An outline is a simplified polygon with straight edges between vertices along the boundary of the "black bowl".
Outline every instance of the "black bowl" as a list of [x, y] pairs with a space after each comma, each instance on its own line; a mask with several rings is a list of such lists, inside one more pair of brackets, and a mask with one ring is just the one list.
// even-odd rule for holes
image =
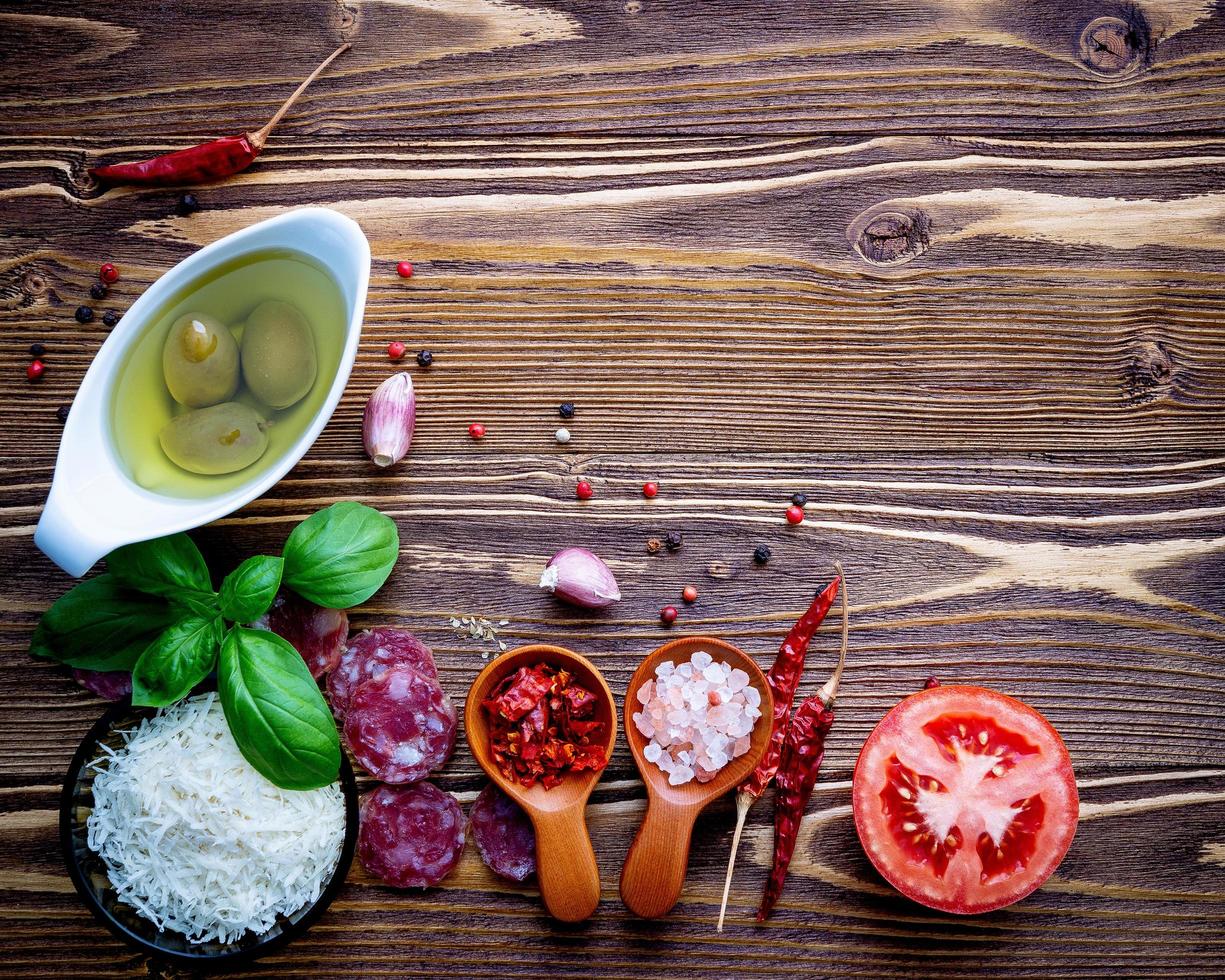
[[123, 743], [120, 731], [131, 728], [154, 713], [156, 709], [136, 708], [123, 704], [110, 708], [91, 728], [73, 757], [62, 791], [60, 813], [60, 839], [66, 866], [75, 887], [96, 918], [119, 938], [149, 956], [199, 969], [235, 965], [269, 953], [301, 934], [323, 914], [344, 882], [354, 856], [358, 827], [358, 791], [351, 766], [342, 752], [339, 777], [346, 808], [345, 836], [339, 860], [318, 899], [288, 916], [281, 916], [268, 932], [258, 934], [248, 933], [231, 943], [216, 942], [192, 943], [180, 933], [160, 929], [117, 896], [102, 858], [88, 848], [86, 822], [92, 807], [93, 773], [86, 767], [101, 756], [102, 743], [118, 749]]

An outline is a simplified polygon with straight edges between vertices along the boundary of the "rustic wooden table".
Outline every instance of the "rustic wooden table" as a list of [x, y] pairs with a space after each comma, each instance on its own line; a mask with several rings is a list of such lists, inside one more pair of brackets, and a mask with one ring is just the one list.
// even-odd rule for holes
[[[728, 800], [700, 820], [683, 901], [666, 922], [637, 922], [617, 900], [617, 873], [643, 808], [643, 791], [622, 743], [589, 809], [605, 887], [599, 914], [580, 928], [552, 924], [533, 892], [495, 881], [472, 852], [442, 889], [396, 894], [356, 870], [331, 911], [307, 936], [251, 973], [509, 977], [1220, 976], [1225, 934], [1225, 257], [1225, 15], [1208, 0], [857, 3], [645, 0], [281, 0], [152, 5], [99, 3], [28, 3], [0, 12], [0, 326], [0, 603], [0, 971], [12, 976], [165, 975], [98, 928], [72, 891], [56, 848], [56, 794], [72, 751], [103, 705], [26, 650], [38, 614], [71, 583], [30, 541], [56, 458], [58, 419], [108, 331], [73, 320], [101, 261], [116, 261], [124, 276], [97, 309], [122, 309], [179, 258], [232, 230], [299, 204], [327, 204], [359, 220], [375, 254], [364, 338], [348, 394], [315, 448], [269, 495], [197, 536], [218, 564], [279, 545], [292, 523], [338, 497], [364, 500], [397, 518], [404, 549], [394, 577], [353, 623], [403, 623], [434, 646], [447, 690], [459, 702], [482, 663], [481, 648], [448, 627], [453, 614], [506, 619], [505, 640], [560, 642], [594, 657], [619, 695], [640, 656], [677, 631], [713, 632], [769, 662], [784, 632], [840, 556], [853, 586], [851, 657], [824, 776], [806, 819], [785, 902], [766, 927], [751, 924], [772, 837], [765, 805], [753, 813], [727, 932], [712, 929], [733, 814]], [[1044, 889], [1012, 909], [970, 920], [936, 914], [898, 898], [868, 866], [849, 819], [849, 777], [860, 743], [884, 712], [931, 673], [1016, 694], [1047, 714], [1069, 743], [1082, 791], [1080, 836]], [[204, 210], [180, 218], [174, 190], [100, 190], [85, 169], [259, 126], [296, 80], [344, 38], [356, 45], [310, 93], [248, 174], [195, 190]], [[435, 353], [432, 369], [413, 369], [421, 409], [412, 457], [390, 473], [375, 473], [360, 451], [360, 412], [394, 338]], [[587, 544], [611, 560], [626, 598], [609, 617], [564, 611], [534, 587], [543, 560], [568, 544]], [[462, 743], [439, 783], [469, 801], [483, 782]], [[688, 582], [702, 594], [671, 632], [656, 617]], [[685, 534], [680, 553], [649, 558], [644, 540], [672, 528]], [[818, 634], [810, 691], [837, 649], [835, 625]], [[35, 386], [23, 376], [31, 342], [46, 344], [47, 377]], [[578, 405], [569, 446], [554, 443], [559, 401]], [[795, 490], [811, 499], [803, 526], [786, 527], [781, 513]], [[749, 561], [758, 542], [775, 549], [766, 569]], [[591, 503], [573, 499], [578, 476], [597, 488]], [[478, 445], [464, 431], [477, 419], [490, 431]], [[393, 270], [406, 257], [418, 273], [406, 283]], [[647, 478], [663, 488], [651, 503], [638, 493]]]

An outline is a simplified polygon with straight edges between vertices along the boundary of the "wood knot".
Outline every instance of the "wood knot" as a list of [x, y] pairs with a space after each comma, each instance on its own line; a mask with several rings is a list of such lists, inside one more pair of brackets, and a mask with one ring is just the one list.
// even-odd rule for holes
[[1103, 16], [1096, 18], [1084, 27], [1079, 39], [1079, 55], [1083, 63], [1093, 72], [1113, 78], [1127, 75], [1147, 65], [1151, 54], [1151, 36], [1147, 24], [1137, 10], [1125, 18], [1117, 16]]
[[1176, 366], [1172, 355], [1162, 342], [1146, 340], [1139, 343], [1126, 369], [1126, 396], [1129, 403], [1135, 405], [1146, 404], [1171, 394], [1174, 388]]
[[729, 578], [731, 574], [731, 567], [726, 561], [716, 560], [709, 563], [707, 571], [708, 575], [714, 578], [721, 579]]
[[356, 24], [357, 20], [357, 13], [354, 8], [343, 3], [337, 3], [337, 27], [343, 39], [348, 40], [352, 31]]
[[624, 6], [624, 10], [627, 15], [634, 16], [640, 14], [643, 9], [643, 3], [639, 0], [628, 0]]
[[909, 213], [895, 210], [862, 213], [848, 229], [848, 238], [863, 260], [876, 265], [894, 265], [906, 263], [927, 251], [930, 243], [931, 222], [926, 213], [918, 210]]
[[42, 274], [31, 271], [26, 273], [22, 276], [21, 283], [21, 288], [26, 295], [32, 298], [45, 294], [48, 288], [46, 279]]

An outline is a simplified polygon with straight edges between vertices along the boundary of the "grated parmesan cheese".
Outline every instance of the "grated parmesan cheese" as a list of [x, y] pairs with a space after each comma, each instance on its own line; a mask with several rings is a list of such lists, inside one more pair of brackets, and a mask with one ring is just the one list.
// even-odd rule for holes
[[183, 934], [192, 942], [232, 942], [247, 932], [266, 933], [281, 915], [288, 915], [317, 899], [338, 862], [345, 831], [345, 804], [338, 784], [311, 791], [280, 790], [250, 766], [234, 742], [216, 694], [204, 694], [166, 708], [122, 735], [126, 744], [92, 763], [94, 807], [87, 821], [88, 846], [102, 857], [119, 897], [159, 927]]

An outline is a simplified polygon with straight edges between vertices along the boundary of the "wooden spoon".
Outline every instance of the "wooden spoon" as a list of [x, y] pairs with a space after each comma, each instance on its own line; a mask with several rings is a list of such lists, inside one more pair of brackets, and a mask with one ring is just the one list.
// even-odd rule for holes
[[[765, 676], [752, 658], [728, 643], [710, 637], [696, 636], [672, 640], [649, 655], [639, 666], [627, 687], [624, 721], [627, 741], [647, 790], [649, 809], [627, 856], [620, 879], [620, 892], [625, 905], [642, 918], [657, 918], [669, 912], [680, 897], [686, 874], [692, 829], [698, 815], [705, 807], [740, 783], [758, 764], [769, 742], [773, 709], [772, 695]], [[761, 695], [761, 716], [751, 734], [750, 750], [724, 767], [707, 784], [694, 781], [678, 786], [670, 785], [666, 774], [642, 755], [647, 742], [633, 722], [632, 715], [641, 708], [636, 695], [643, 684], [654, 677], [656, 668], [665, 661], [684, 663], [698, 650], [705, 650], [716, 662], [723, 661], [746, 672]]]
[[479, 674], [470, 689], [465, 708], [465, 730], [472, 755], [496, 785], [523, 808], [535, 828], [537, 875], [541, 895], [550, 914], [561, 921], [574, 922], [589, 918], [600, 902], [600, 874], [585, 822], [585, 805], [602, 773], [590, 771], [565, 774], [561, 783], [547, 791], [540, 783], [528, 789], [504, 776], [492, 759], [486, 713], [480, 705], [508, 675], [523, 667], [544, 662], [570, 671], [578, 683], [598, 698], [593, 718], [606, 723], [606, 753], [610, 756], [616, 739], [617, 719], [611, 690], [595, 666], [578, 654], [560, 647], [540, 644], [520, 647], [499, 656]]

